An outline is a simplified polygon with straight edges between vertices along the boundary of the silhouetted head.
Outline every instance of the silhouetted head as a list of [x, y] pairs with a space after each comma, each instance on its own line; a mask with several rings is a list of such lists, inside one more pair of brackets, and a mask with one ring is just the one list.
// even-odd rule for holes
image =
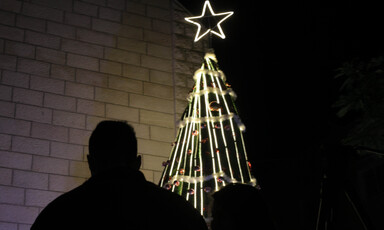
[[136, 170], [140, 169], [141, 161], [141, 156], [137, 156], [137, 141], [134, 130], [130, 125], [123, 121], [113, 121], [107, 120], [99, 123], [91, 135], [89, 141], [89, 149], [88, 162], [92, 175], [115, 168], [119, 168], [124, 167]]
[[213, 219], [211, 223], [212, 230], [222, 230], [245, 229], [252, 229], [273, 230], [274, 226], [269, 216], [268, 210], [259, 190], [252, 186], [241, 184], [230, 184], [213, 194], [214, 201], [213, 202], [212, 215]]

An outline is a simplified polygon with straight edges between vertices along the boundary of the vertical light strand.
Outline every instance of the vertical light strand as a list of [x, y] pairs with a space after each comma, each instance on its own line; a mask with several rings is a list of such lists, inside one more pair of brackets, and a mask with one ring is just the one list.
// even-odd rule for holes
[[[213, 147], [213, 141], [211, 131], [210, 123], [207, 118], [207, 127], [209, 136], [209, 140], [211, 152], [212, 164], [213, 171], [215, 182], [215, 191], [218, 191], [218, 187], [216, 171], [215, 156], [215, 155]], [[204, 93], [205, 102], [205, 106], [207, 117], [210, 112], [209, 106], [208, 93]], [[205, 74], [202, 74], [204, 83], [204, 89], [207, 89], [207, 84], [205, 76]]]
[[[219, 148], [217, 140], [216, 130], [214, 126], [214, 119], [212, 119], [213, 132], [215, 141], [215, 149], [218, 151], [219, 151]], [[221, 161], [220, 152], [214, 152], [216, 153], [219, 168], [219, 172], [222, 174], [223, 173]], [[212, 64], [210, 58], [206, 58], [207, 65], [209, 70], [216, 71], [216, 70]], [[211, 73], [210, 72], [210, 76], [213, 88], [216, 88], [216, 85], [213, 74]], [[215, 91], [215, 97], [218, 104], [221, 104], [220, 99], [217, 93], [217, 91]], [[211, 111], [209, 109], [209, 117], [212, 118], [213, 118]], [[222, 116], [221, 109], [218, 110], [220, 118]], [[223, 186], [225, 186], [225, 182], [223, 179], [222, 184], [223, 182]], [[222, 123], [220, 119], [220, 124], [222, 124]], [[220, 126], [222, 130], [222, 125]]]
[[[224, 130], [222, 127], [221, 132], [222, 136], [225, 147], [226, 156], [226, 160], [227, 160], [230, 173], [231, 179], [232, 180], [234, 180], [233, 170], [232, 167], [229, 155], [229, 152], [225, 135]], [[223, 91], [221, 86], [219, 77], [215, 77], [216, 82], [217, 81], [219, 89], [223, 99], [224, 103], [226, 104], [225, 96], [223, 95]], [[225, 106], [228, 115], [229, 113], [230, 115], [230, 111], [228, 107], [228, 106]], [[221, 118], [220, 121], [220, 126], [223, 127], [223, 122]], [[220, 112], [220, 117], [222, 114], [220, 110]]]
[[[176, 172], [174, 177], [177, 178], [178, 174], [179, 174], [180, 166], [182, 159], [182, 155], [184, 152], [186, 141], [187, 135], [188, 137], [191, 132], [192, 125], [191, 124], [191, 123], [188, 122], [186, 126], [185, 133], [182, 146], [180, 153], [179, 162], [178, 161]], [[173, 184], [172, 191], [173, 193], [176, 186], [175, 185], [175, 184]], [[176, 155], [175, 157], [174, 161], [176, 159]]]
[[[216, 130], [214, 127], [214, 119], [212, 119], [213, 133], [214, 138], [215, 142], [215, 149], [219, 151], [217, 139]], [[217, 160], [219, 168], [219, 172], [222, 172], [222, 168], [221, 164], [220, 153], [216, 153], [215, 151], [216, 157], [217, 155]], [[220, 104], [220, 101], [217, 92], [215, 93], [216, 99], [218, 104]], [[213, 118], [212, 112], [209, 109], [209, 117], [212, 118]], [[211, 82], [215, 82], [214, 81], [212, 74], [210, 74], [211, 80]], [[221, 109], [219, 109], [219, 116], [221, 116]], [[225, 183], [223, 180], [223, 184], [225, 185]]]
[[[182, 148], [180, 152], [180, 156], [175, 176], [177, 178], [178, 175], [180, 171], [180, 166], [182, 161], [184, 163], [183, 168], [185, 171], [185, 167], [187, 162], [187, 158], [188, 154], [187, 154], [191, 136], [192, 136], [192, 129], [195, 125], [195, 121], [197, 110], [196, 111], [197, 106], [197, 102], [196, 97], [198, 96], [195, 96], [195, 100], [192, 101], [189, 105], [188, 117], [192, 117], [192, 122], [187, 122], [187, 127], [188, 127], [189, 124], [189, 129], [187, 128], [185, 129], [187, 130], [184, 137], [183, 142]], [[172, 191], [174, 191], [175, 187], [173, 184]], [[184, 152], [184, 160], [182, 160], [182, 156]], [[191, 105], [193, 104], [193, 106], [191, 109]], [[187, 143], [185, 140], [187, 137]], [[181, 190], [182, 192], [182, 188], [181, 186]], [[185, 173], [186, 172], [182, 173], [185, 174]], [[184, 183], [183, 180], [182, 183]]]
[[244, 183], [244, 179], [241, 167], [240, 157], [239, 156], [238, 143], [236, 139], [236, 135], [234, 130], [232, 118], [230, 118], [230, 121], [232, 134], [234, 141], [235, 148], [236, 152], [236, 156], [238, 164], [241, 180], [242, 183]]
[[[212, 127], [211, 128], [208, 124], [208, 129], [209, 133], [213, 132], [213, 140], [211, 133], [210, 136], [211, 152], [212, 156], [214, 180], [215, 180], [215, 191], [219, 191], [217, 176], [216, 163], [216, 159], [218, 160], [217, 165], [219, 165], [219, 171], [221, 174], [221, 164], [219, 154], [216, 154], [216, 149], [218, 149], [218, 145], [216, 136], [216, 132], [215, 128], [214, 121], [209, 104], [209, 98], [207, 81], [205, 81], [205, 85], [206, 93], [205, 92], [206, 100], [206, 111], [207, 120], [210, 121]], [[209, 59], [207, 60], [206, 61], [208, 66], [211, 64]], [[213, 142], [214, 140], [215, 149], [213, 149]], [[210, 73], [210, 77], [212, 78], [212, 76]]]
[[[180, 151], [180, 155], [178, 165], [176, 171], [176, 175], [175, 173], [174, 178], [178, 179], [177, 178], [179, 172], [180, 162], [181, 164], [182, 154], [183, 154], [186, 141], [186, 138], [190, 132], [191, 131], [187, 131], [190, 129], [190, 125], [191, 126], [189, 121], [187, 121], [185, 125], [185, 132], [182, 144], [182, 147]], [[189, 103], [187, 116], [185, 116], [184, 117], [184, 121], [188, 116], [188, 118], [192, 116], [193, 110], [191, 107], [192, 107], [192, 103]], [[174, 157], [172, 165], [171, 172], [173, 171], [174, 162], [176, 161], [177, 157], [178, 154], [176, 153]], [[173, 184], [172, 187], [172, 192], [174, 192], [175, 186], [175, 184]]]
[[180, 130], [182, 130], [176, 145], [176, 148], [174, 152], [173, 153], [173, 157], [169, 173], [171, 174], [172, 173], [175, 162], [175, 160], [177, 156], [177, 152], [180, 146], [180, 141], [183, 133], [186, 129], [184, 128], [187, 126], [185, 126]]
[[[197, 96], [198, 98], [197, 94], [194, 98], [193, 103], [192, 115], [191, 130], [194, 129], [194, 128], [196, 124], [197, 110], [197, 101], [198, 103]], [[192, 137], [192, 142], [191, 147], [192, 145], [191, 151], [191, 155], [194, 151], [194, 147], [193, 143], [194, 137], [192, 134], [192, 132], [188, 133], [189, 136], [188, 137], [187, 143], [186, 154], [184, 154], [184, 163], [183, 168], [185, 171], [187, 161], [188, 151], [189, 151], [188, 147], [190, 142], [190, 138]], [[178, 170], [180, 170], [179, 168]]]
[[[244, 183], [244, 179], [241, 168], [241, 164], [239, 155], [238, 144], [237, 142], [235, 133], [233, 125], [233, 118], [230, 118], [229, 120], [230, 122], [231, 130], [235, 148], [237, 161], [239, 169], [241, 179], [242, 183]], [[226, 100], [223, 100], [227, 111], [230, 111], [227, 103]]]
[[[193, 154], [195, 150], [195, 147], [194, 142], [195, 136], [191, 135], [190, 136], [187, 142], [187, 146], [189, 146], [189, 139], [192, 138], [191, 151], [190, 155], [189, 170], [188, 176], [192, 177], [191, 176], [191, 169], [193, 168], [192, 163], [193, 165]], [[187, 158], [189, 150], [190, 149], [186, 149], [187, 152], [186, 152], [185, 156], [183, 169], [185, 170], [186, 168]], [[190, 181], [188, 181], [188, 191], [190, 188]], [[188, 192], [186, 198], [188, 201], [189, 197], [189, 193]], [[193, 127], [197, 124], [193, 122]], [[185, 172], [184, 173], [185, 175]]]
[[[195, 196], [194, 202], [194, 206], [197, 210], [197, 200]], [[194, 183], [194, 191], [197, 191], [197, 183]]]
[[[204, 167], [202, 159], [202, 142], [201, 127], [202, 121], [201, 123], [200, 121], [199, 134], [200, 132], [199, 139], [199, 152], [198, 150], [199, 156], [200, 165], [199, 163], [200, 172], [199, 170], [200, 176], [200, 211], [201, 215], [203, 215], [204, 207], [204, 203], [203, 184], [203, 169]], [[199, 120], [201, 121], [201, 97], [199, 94], [198, 99], [198, 107], [199, 111], [198, 116]], [[200, 92], [201, 76], [201, 74], [199, 79], [198, 80], [199, 84], [196, 83], [197, 91]], [[198, 195], [198, 193], [195, 189], [195, 199], [197, 199]]]
[[241, 132], [240, 133], [241, 139], [243, 147], [245, 159], [247, 164], [246, 166], [248, 173], [249, 178], [252, 179], [252, 174], [251, 176], [250, 168], [248, 164], [249, 161], [248, 158], [246, 150], [243, 136]]

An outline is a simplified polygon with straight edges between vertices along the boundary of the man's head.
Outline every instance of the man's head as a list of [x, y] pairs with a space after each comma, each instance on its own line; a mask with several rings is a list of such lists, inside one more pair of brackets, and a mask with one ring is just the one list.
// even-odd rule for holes
[[88, 162], [92, 175], [115, 168], [126, 167], [136, 170], [140, 169], [141, 161], [141, 157], [137, 155], [137, 141], [134, 130], [130, 125], [123, 121], [111, 121], [107, 120], [99, 123], [91, 135], [89, 141], [89, 149]]

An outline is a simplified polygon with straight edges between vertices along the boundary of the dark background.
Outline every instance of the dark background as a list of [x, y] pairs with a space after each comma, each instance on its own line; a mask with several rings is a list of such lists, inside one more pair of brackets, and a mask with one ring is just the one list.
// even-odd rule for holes
[[[234, 15], [221, 24], [227, 39], [214, 38], [212, 42], [220, 67], [227, 76], [227, 80], [238, 96], [236, 103], [240, 117], [247, 128], [245, 138], [248, 154], [253, 166], [253, 172], [260, 183], [274, 219], [279, 229], [314, 229], [318, 207], [320, 184], [323, 167], [323, 156], [320, 150], [322, 146], [336, 142], [345, 130], [345, 121], [337, 118], [332, 105], [338, 97], [341, 82], [334, 79], [336, 68], [356, 57], [363, 58], [376, 57], [384, 53], [384, 37], [382, 32], [384, 17], [379, 11], [365, 10], [365, 6], [349, 1], [338, 1], [338, 5], [303, 1], [249, 1], [211, 0], [213, 10], [217, 13], [233, 10]], [[204, 1], [188, 0], [179, 0], [193, 15], [200, 15]]]

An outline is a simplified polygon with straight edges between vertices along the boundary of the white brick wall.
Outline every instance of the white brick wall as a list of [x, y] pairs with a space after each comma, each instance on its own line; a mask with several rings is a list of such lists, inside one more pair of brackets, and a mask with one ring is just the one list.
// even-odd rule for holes
[[193, 44], [194, 28], [182, 21], [186, 14], [176, 1], [172, 5], [170, 0], [59, 0], [52, 1], [32, 0], [28, 1], [10, 0], [0, 0], [0, 229], [28, 229], [40, 211], [57, 196], [83, 183], [90, 175], [86, 159], [88, 138], [98, 122], [104, 119], [124, 119], [134, 126], [138, 138], [139, 154], [143, 156], [142, 171], [148, 180], [158, 182], [162, 169], [161, 163], [168, 158], [175, 135], [175, 117], [179, 118], [186, 105], [186, 97], [193, 84], [192, 73], [200, 65], [205, 44]]

